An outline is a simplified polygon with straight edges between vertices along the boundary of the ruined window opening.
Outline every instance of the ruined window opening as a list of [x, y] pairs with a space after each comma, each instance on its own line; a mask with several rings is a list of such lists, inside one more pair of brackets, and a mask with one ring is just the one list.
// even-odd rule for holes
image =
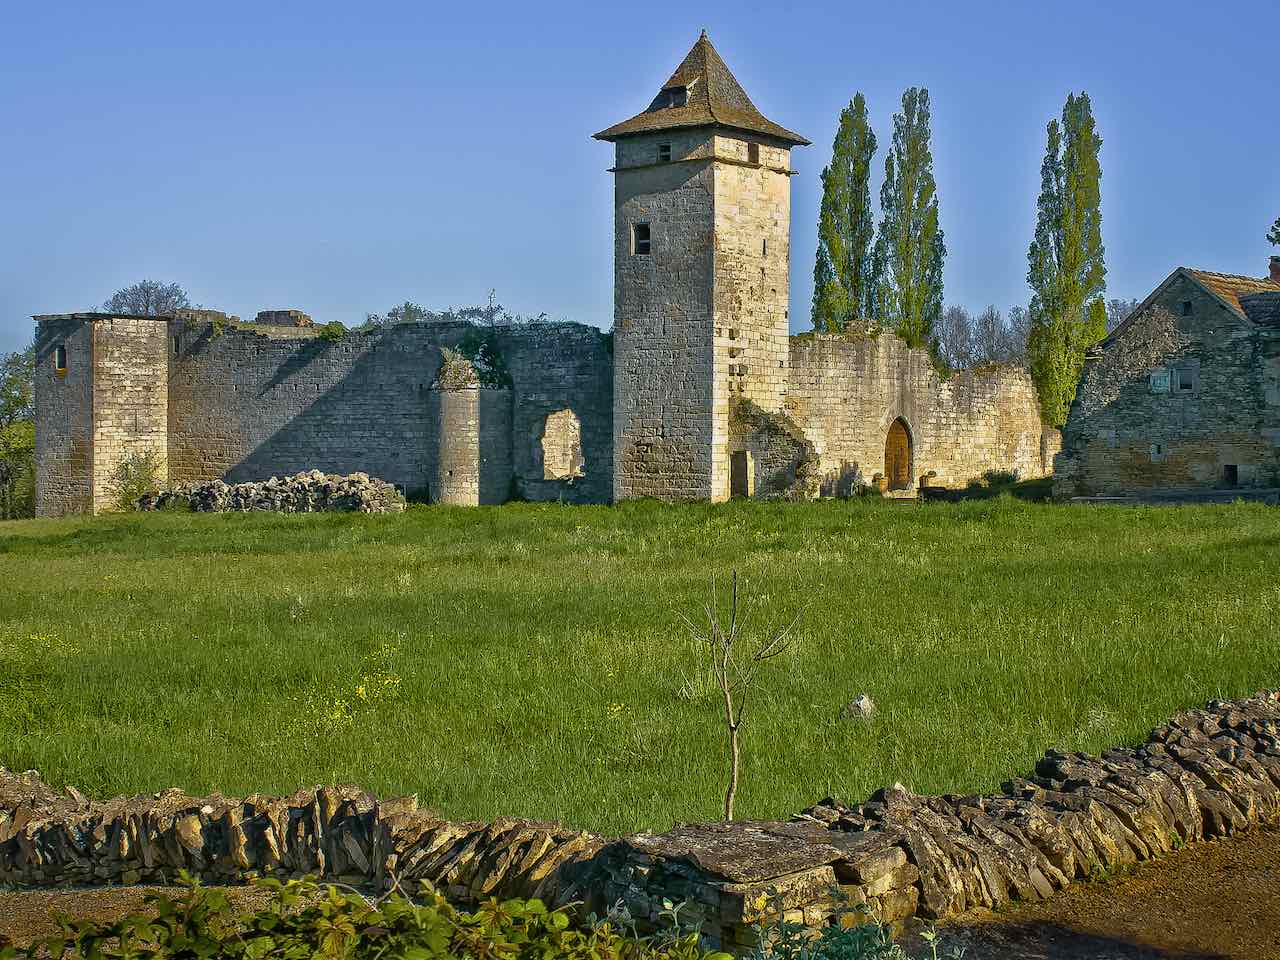
[[767, 256], [768, 252], [768, 242], [766, 237], [762, 241], [762, 256]]
[[181, 340], [179, 335], [175, 335], [173, 338], [173, 347], [174, 355], [177, 356], [181, 353]]
[[1191, 316], [1193, 311], [1193, 303], [1189, 300], [1184, 300], [1181, 305], [1182, 309], [1182, 316], [1187, 317]]
[[1227, 487], [1237, 487], [1239, 480], [1239, 474], [1238, 465], [1234, 464], [1227, 464], [1223, 466], [1223, 484]]
[[651, 246], [650, 235], [650, 225], [647, 223], [635, 223], [632, 228], [632, 251], [633, 255], [649, 255]]
[[576, 414], [571, 409], [562, 409], [549, 415], [545, 420], [541, 441], [543, 465], [543, 479], [571, 481], [585, 475], [585, 462], [582, 451], [581, 436], [581, 424]]
[[760, 153], [759, 144], [755, 143], [748, 143], [748, 161], [753, 164], [758, 164], [760, 161]]
[[1178, 392], [1192, 392], [1195, 388], [1195, 381], [1194, 372], [1189, 369], [1180, 369], [1177, 374], [1177, 388]]
[[660, 143], [658, 146], [658, 163], [667, 163], [671, 161], [672, 157], [672, 148], [670, 143]]
[[60, 344], [56, 346], [54, 354], [54, 363], [55, 371], [61, 373], [65, 373], [67, 369], [67, 351], [65, 345]]

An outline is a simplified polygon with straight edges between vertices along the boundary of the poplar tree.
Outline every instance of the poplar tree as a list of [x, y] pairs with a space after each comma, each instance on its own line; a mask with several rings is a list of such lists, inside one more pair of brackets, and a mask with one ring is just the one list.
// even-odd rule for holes
[[1267, 235], [1267, 239], [1272, 245], [1280, 246], [1280, 217], [1278, 217], [1270, 229]]
[[815, 329], [830, 333], [842, 332], [852, 324], [867, 323], [871, 318], [875, 281], [872, 271], [872, 250], [874, 230], [870, 191], [871, 164], [877, 147], [876, 137], [869, 123], [865, 98], [860, 91], [842, 111], [834, 143], [831, 163], [822, 172], [823, 193], [818, 224], [818, 246], [815, 263], [812, 320]]
[[927, 347], [936, 354], [937, 344], [935, 334], [942, 313], [943, 267], [946, 252], [939, 216], [930, 145], [930, 108], [928, 90], [912, 87], [903, 93], [901, 113], [895, 114], [892, 146], [885, 160], [885, 174], [880, 200], [882, 216], [873, 257], [873, 268], [879, 279], [875, 311], [879, 325], [892, 329], [912, 347]]
[[1106, 270], [1101, 232], [1099, 153], [1102, 141], [1097, 133], [1088, 94], [1069, 94], [1060, 120], [1049, 121], [1035, 236], [1028, 251], [1028, 281], [1033, 291], [1028, 349], [1031, 375], [1039, 393], [1043, 418], [1048, 425], [1063, 426], [1079, 381], [1087, 348], [1105, 335], [1107, 316], [1104, 300]]

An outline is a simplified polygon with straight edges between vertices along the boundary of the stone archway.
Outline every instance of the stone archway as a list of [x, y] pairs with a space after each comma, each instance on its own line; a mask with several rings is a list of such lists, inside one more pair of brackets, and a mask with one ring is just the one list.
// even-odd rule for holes
[[887, 489], [891, 491], [908, 489], [911, 485], [912, 442], [909, 429], [902, 418], [896, 418], [890, 426], [885, 440], [885, 458], [884, 473]]

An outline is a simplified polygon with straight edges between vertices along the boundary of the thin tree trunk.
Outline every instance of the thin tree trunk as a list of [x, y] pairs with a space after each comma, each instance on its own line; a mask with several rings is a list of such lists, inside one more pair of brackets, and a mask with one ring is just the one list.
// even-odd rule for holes
[[740, 757], [738, 731], [737, 725], [731, 725], [729, 731], [730, 759], [730, 776], [725, 801], [725, 818], [729, 821], [734, 820], [734, 805], [739, 777], [739, 771]]

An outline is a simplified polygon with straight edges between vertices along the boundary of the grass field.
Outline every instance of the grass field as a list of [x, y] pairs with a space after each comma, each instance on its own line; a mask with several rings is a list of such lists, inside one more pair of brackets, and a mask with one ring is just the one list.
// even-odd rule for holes
[[[1047, 746], [1093, 749], [1140, 738], [1166, 715], [1214, 696], [1239, 696], [1280, 682], [1280, 514], [1262, 506], [1091, 509], [1030, 504], [1004, 499], [921, 506], [876, 502], [593, 507], [414, 508], [402, 516], [155, 515], [0, 523], [0, 766], [37, 769], [98, 796], [179, 786], [192, 792], [287, 792], [318, 781], [356, 782], [384, 795], [416, 791], [424, 804], [457, 819], [523, 814], [614, 833], [718, 816], [724, 770], [716, 697], [680, 614], [697, 614], [712, 576], [741, 571], [761, 629], [806, 607], [797, 648], [768, 672], [748, 720], [739, 816], [782, 817], [828, 794], [854, 799], [895, 780], [921, 792], [979, 791], [1028, 768]], [[841, 719], [842, 705], [865, 690], [881, 708], [870, 722]]]

